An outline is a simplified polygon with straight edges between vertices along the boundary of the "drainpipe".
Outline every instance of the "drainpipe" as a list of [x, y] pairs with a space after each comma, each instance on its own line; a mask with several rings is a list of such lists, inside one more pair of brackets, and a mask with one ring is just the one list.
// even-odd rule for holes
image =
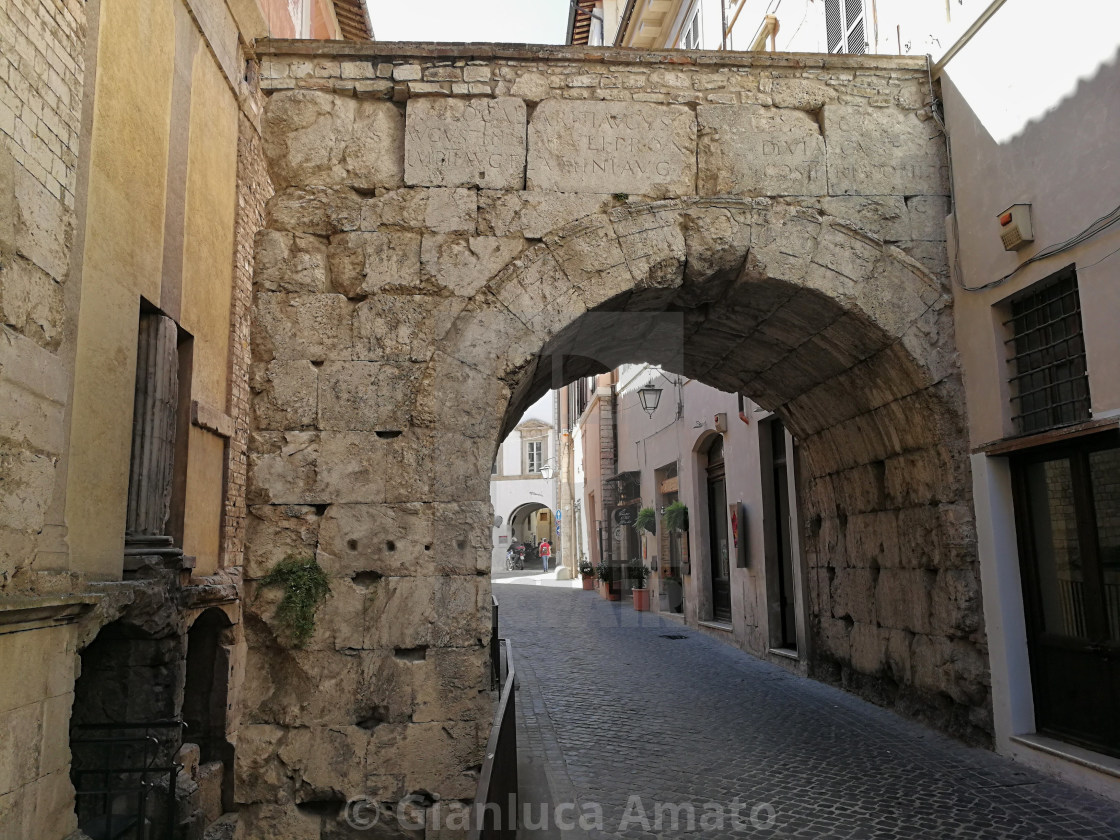
[[628, 0], [625, 8], [619, 22], [619, 27], [616, 34], [614, 42], [614, 46], [622, 46], [624, 38], [636, 5], [637, 0]]
[[728, 24], [727, 7], [727, 0], [720, 0], [722, 21], [721, 23], [722, 29], [722, 36], [720, 49], [726, 51], [727, 49]]

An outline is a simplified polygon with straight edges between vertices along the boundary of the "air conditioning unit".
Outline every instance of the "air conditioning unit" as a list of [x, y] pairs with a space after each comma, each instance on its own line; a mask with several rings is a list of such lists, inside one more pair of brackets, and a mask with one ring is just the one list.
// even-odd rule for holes
[[1005, 250], [1015, 251], [1034, 241], [1031, 219], [1030, 204], [1014, 204], [998, 216], [1001, 228], [1000, 235]]

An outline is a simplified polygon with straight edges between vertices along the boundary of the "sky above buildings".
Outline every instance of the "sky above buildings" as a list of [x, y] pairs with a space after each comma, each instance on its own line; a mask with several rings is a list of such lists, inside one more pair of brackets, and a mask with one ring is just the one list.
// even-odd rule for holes
[[467, 41], [560, 44], [565, 42], [569, 0], [488, 0], [484, 3], [467, 0], [367, 0], [376, 39], [383, 41]]

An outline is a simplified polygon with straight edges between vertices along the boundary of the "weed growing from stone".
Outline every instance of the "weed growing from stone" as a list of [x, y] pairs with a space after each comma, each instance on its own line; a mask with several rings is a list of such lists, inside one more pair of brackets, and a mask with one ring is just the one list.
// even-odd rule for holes
[[263, 585], [278, 585], [283, 587], [284, 594], [277, 611], [277, 620], [290, 635], [293, 647], [303, 648], [310, 639], [314, 631], [316, 610], [330, 592], [329, 581], [321, 566], [312, 558], [289, 555], [276, 565], [262, 581]]

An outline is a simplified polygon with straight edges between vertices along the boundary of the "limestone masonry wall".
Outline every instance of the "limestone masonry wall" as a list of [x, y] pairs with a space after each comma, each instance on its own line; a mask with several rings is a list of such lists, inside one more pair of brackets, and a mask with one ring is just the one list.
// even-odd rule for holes
[[[990, 731], [987, 665], [942, 225], [947, 205], [947, 158], [924, 62], [911, 59], [663, 53], [474, 45], [340, 45], [273, 42], [261, 45], [262, 85], [271, 94], [261, 129], [274, 187], [255, 247], [245, 604], [249, 653], [238, 753], [238, 789], [247, 837], [320, 835], [328, 810], [361, 792], [388, 804], [418, 790], [454, 800], [472, 797], [490, 719], [485, 645], [489, 635], [490, 467], [503, 430], [552, 382], [554, 358], [567, 379], [584, 371], [579, 360], [660, 362], [777, 411], [802, 443], [813, 672], [975, 741]], [[275, 616], [280, 591], [259, 581], [289, 555], [317, 558], [332, 583], [307, 650], [290, 649]], [[621, 313], [678, 312], [684, 345], [668, 346], [654, 319], [610, 320]]]
[[[55, 489], [56, 473], [64, 442], [64, 406], [69, 397], [70, 370], [60, 351], [68, 332], [65, 301], [74, 229], [75, 186], [84, 75], [85, 4], [74, 0], [39, 0], [29, 3], [5, 3], [0, 9], [0, 332], [0, 390], [11, 397], [0, 402], [0, 591], [32, 588], [30, 573]], [[37, 569], [47, 571], [67, 568], [65, 556], [43, 561]]]

